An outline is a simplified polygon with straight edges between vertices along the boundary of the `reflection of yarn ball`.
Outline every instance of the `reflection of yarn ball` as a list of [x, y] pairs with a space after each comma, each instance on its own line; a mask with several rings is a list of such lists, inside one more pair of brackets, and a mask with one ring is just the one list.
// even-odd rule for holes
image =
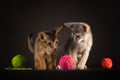
[[106, 69], [111, 69], [113, 64], [112, 61], [112, 59], [110, 58], [103, 58], [102, 62], [101, 63], [102, 67]]
[[25, 58], [21, 55], [17, 55], [13, 57], [11, 61], [12, 67], [16, 68], [20, 68], [24, 67], [25, 63]]
[[59, 61], [59, 63], [61, 70], [69, 70], [73, 69], [75, 62], [73, 58], [69, 55], [65, 55], [61, 57]]

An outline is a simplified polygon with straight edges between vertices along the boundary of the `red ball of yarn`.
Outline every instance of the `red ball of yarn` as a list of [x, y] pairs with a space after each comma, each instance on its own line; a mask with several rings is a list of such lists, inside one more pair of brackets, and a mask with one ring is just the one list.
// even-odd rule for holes
[[63, 70], [72, 70], [73, 69], [75, 64], [75, 60], [69, 55], [65, 55], [61, 57], [59, 61], [59, 65], [62, 71]]
[[113, 65], [112, 60], [111, 58], [103, 58], [101, 64], [103, 68], [107, 69], [111, 69]]

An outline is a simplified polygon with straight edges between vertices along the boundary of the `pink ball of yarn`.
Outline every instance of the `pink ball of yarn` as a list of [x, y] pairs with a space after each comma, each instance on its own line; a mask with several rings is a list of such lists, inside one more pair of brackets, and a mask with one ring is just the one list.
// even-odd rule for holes
[[59, 65], [62, 71], [63, 70], [72, 70], [74, 68], [75, 60], [69, 55], [65, 55], [61, 57], [59, 61]]

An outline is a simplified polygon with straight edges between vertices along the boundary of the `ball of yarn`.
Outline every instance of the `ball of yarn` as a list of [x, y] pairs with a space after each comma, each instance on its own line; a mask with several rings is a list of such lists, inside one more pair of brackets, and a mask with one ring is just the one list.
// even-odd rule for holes
[[103, 68], [107, 69], [111, 69], [113, 64], [112, 61], [112, 59], [110, 58], [103, 58], [101, 64]]
[[65, 55], [61, 57], [59, 61], [59, 65], [62, 71], [63, 70], [72, 70], [74, 68], [75, 62], [76, 61], [72, 58], [73, 57], [69, 55]]

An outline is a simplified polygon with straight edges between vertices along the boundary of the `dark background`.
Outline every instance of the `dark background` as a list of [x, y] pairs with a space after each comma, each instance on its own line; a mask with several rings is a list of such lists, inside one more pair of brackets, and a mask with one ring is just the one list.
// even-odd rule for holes
[[[2, 23], [0, 31], [1, 35], [1, 39], [0, 58], [0, 69], [11, 66], [10, 62], [13, 56], [20, 54], [25, 56], [27, 61], [26, 66], [27, 67], [32, 67], [34, 66], [33, 59], [33, 54], [29, 51], [27, 43], [27, 37], [31, 32], [36, 33], [40, 31], [43, 31], [55, 28], [63, 25], [63, 23], [72, 21], [75, 22], [84, 22], [88, 23], [91, 27], [93, 35], [93, 46], [88, 60], [87, 63], [89, 69], [94, 69], [101, 68], [101, 60], [105, 57], [110, 57], [113, 61], [113, 69], [119, 69], [120, 65], [120, 61], [119, 56], [120, 58], [119, 44], [119, 39], [118, 41], [119, 35], [119, 14], [120, 16], [119, 10], [119, 6], [118, 2], [105, 2], [99, 1], [95, 2], [89, 1], [90, 2], [76, 1], [48, 1], [44, 1], [40, 0], [39, 2], [31, 1], [27, 2], [19, 1], [13, 1], [1, 3], [0, 8], [1, 6], [1, 15]], [[60, 59], [58, 58], [64, 54], [64, 46], [70, 34], [70, 30], [65, 27], [61, 30], [60, 36], [59, 51], [57, 59], [58, 60]]]

